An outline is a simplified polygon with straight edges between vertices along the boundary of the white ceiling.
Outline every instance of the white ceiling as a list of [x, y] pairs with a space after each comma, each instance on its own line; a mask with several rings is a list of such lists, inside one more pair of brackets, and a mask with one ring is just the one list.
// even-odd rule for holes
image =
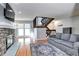
[[53, 17], [57, 17], [55, 18], [60, 17], [65, 17], [63, 16], [67, 17], [71, 16], [73, 9], [75, 5], [75, 3], [10, 3], [11, 6], [15, 12], [16, 16], [15, 17], [16, 20], [33, 20], [35, 16], [42, 16]]

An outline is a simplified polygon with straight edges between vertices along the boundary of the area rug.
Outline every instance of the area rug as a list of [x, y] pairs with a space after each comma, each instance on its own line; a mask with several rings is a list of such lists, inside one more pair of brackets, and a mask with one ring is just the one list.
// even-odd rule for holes
[[32, 57], [33, 56], [67, 56], [67, 54], [60, 50], [54, 46], [53, 46], [50, 44], [31, 44]]

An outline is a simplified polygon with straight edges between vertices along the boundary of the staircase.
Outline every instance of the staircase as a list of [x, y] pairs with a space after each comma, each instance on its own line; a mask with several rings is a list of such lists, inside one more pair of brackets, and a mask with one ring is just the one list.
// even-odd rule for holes
[[46, 17], [36, 16], [33, 21], [33, 28], [46, 28], [46, 32], [47, 36], [50, 35], [51, 32], [54, 31], [56, 32], [56, 30], [52, 29], [51, 31], [47, 26], [55, 19], [53, 18]]

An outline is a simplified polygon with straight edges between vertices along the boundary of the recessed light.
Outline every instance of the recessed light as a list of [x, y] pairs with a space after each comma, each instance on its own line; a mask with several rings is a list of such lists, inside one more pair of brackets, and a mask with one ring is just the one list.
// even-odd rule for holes
[[19, 10], [18, 14], [22, 14], [21, 10], [20, 12]]

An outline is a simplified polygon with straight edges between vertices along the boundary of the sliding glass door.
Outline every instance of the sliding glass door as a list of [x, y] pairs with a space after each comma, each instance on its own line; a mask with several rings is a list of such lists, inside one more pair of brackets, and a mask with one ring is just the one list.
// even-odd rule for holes
[[30, 42], [31, 30], [31, 26], [28, 22], [28, 24], [19, 24], [17, 27], [17, 32], [18, 42], [21, 44], [29, 44]]
[[20, 28], [18, 30], [18, 36], [24, 36], [24, 29]]

